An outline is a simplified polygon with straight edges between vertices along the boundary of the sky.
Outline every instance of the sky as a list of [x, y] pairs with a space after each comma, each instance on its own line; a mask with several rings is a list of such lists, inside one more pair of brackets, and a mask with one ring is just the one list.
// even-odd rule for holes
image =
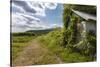
[[51, 28], [58, 27], [62, 27], [62, 17], [63, 9], [63, 5], [58, 3], [50, 3], [42, 2], [26, 1], [20, 1], [12, 0], [11, 5], [11, 11], [12, 23], [11, 21], [12, 32], [23, 32], [29, 30], [39, 30]]

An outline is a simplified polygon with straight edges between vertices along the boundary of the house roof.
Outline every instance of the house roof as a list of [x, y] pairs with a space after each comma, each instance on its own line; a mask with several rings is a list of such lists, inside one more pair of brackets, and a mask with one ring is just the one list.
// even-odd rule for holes
[[91, 20], [96, 20], [96, 16], [83, 12], [75, 10], [72, 9], [73, 12], [79, 16], [86, 20], [93, 19]]

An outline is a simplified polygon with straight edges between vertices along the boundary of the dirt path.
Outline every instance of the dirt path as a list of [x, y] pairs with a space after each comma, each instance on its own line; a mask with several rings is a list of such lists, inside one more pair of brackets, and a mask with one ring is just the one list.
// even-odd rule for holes
[[25, 47], [21, 53], [19, 55], [13, 62], [13, 65], [16, 66], [21, 66], [30, 65], [43, 64], [50, 64], [63, 63], [57, 55], [52, 54], [52, 51], [51, 53], [49, 49], [48, 51], [48, 49], [41, 46], [37, 41], [33, 40], [34, 41], [27, 43], [30, 45], [26, 47]]

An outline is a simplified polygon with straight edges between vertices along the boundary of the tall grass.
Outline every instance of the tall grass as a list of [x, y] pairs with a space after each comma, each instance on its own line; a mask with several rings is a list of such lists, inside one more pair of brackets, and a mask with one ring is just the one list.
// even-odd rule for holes
[[64, 48], [62, 45], [62, 41], [63, 43], [62, 38], [62, 31], [60, 30], [56, 30], [49, 33], [49, 34], [38, 37], [37, 40], [42, 43], [44, 47], [46, 47], [56, 55], [61, 58], [62, 61], [66, 63], [77, 62], [82, 62], [95, 61], [95, 58], [81, 54], [81, 53], [75, 50], [75, 52], [72, 48], [68, 47]]
[[[37, 36], [31, 35], [33, 33], [12, 33], [11, 42], [12, 40], [11, 46], [12, 44], [12, 59], [15, 59], [23, 49], [24, 47], [28, 46], [28, 42], [35, 38]], [[24, 36], [24, 34], [25, 34], [25, 35]]]

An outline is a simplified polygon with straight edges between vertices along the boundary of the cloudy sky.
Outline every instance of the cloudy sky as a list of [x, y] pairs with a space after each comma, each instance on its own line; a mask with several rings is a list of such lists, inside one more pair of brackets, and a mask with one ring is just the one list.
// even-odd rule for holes
[[62, 18], [63, 6], [62, 4], [54, 3], [46, 3], [42, 2], [26, 1], [18, 1], [12, 0], [11, 5], [12, 3], [11, 8], [12, 24], [11, 23], [12, 28], [12, 32], [22, 32], [27, 30], [31, 30], [44, 29], [52, 28], [57, 27], [62, 27]]

